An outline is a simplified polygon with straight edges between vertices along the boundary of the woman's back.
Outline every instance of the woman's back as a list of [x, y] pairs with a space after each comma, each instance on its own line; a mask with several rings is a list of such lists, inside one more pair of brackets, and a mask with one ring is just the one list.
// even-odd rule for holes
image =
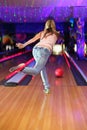
[[49, 49], [51, 52], [53, 48], [53, 47], [57, 40], [57, 36], [55, 34], [51, 34], [47, 33], [45, 37], [43, 37], [44, 35], [44, 31], [41, 35], [40, 42], [38, 42], [36, 46], [43, 47]]

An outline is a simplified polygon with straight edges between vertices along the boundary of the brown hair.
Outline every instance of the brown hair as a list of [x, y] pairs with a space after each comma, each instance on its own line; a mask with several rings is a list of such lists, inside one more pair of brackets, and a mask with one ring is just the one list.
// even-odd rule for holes
[[48, 32], [50, 34], [48, 35], [55, 34], [58, 38], [59, 34], [56, 30], [56, 26], [54, 20], [50, 19], [46, 21], [44, 30], [45, 32], [43, 37], [45, 37]]

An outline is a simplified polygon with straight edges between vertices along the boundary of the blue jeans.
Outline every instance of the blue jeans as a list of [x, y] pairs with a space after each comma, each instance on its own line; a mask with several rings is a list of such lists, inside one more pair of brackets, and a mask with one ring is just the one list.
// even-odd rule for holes
[[49, 88], [50, 86], [48, 80], [46, 69], [46, 64], [50, 55], [51, 55], [51, 53], [48, 49], [41, 47], [36, 47], [36, 45], [33, 49], [33, 56], [35, 60], [35, 62], [36, 62], [34, 67], [25, 67], [23, 71], [25, 73], [31, 75], [38, 75], [36, 74], [40, 73], [42, 80], [43, 84], [45, 88]]

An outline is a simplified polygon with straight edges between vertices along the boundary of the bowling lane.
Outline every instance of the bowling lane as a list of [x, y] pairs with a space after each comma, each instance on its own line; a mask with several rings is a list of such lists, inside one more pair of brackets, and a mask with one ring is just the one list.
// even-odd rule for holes
[[[55, 56], [51, 56], [49, 59], [49, 61], [47, 65], [47, 70], [49, 79], [51, 84], [54, 85], [55, 84], [57, 86], [61, 86], [59, 85], [66, 86], [70, 86], [68, 87], [72, 86], [76, 86], [77, 85], [74, 77], [71, 70], [68, 65], [64, 56], [65, 55], [59, 55]], [[56, 77], [55, 75], [55, 71], [60, 68], [61, 68], [63, 71], [63, 75], [59, 77]]]
[[[53, 85], [55, 83], [56, 86], [60, 85], [64, 86], [68, 85], [66, 84], [69, 83], [68, 86], [72, 86], [77, 84], [76, 83], [73, 75], [69, 67], [68, 66], [66, 61], [63, 55], [57, 55], [57, 56], [55, 55], [51, 55], [48, 61], [47, 65], [47, 69], [48, 75], [50, 82], [52, 82]], [[11, 68], [13, 66], [17, 65], [23, 62], [26, 62], [31, 57], [30, 54], [26, 54], [28, 55], [23, 55], [15, 58], [11, 60], [7, 61], [4, 63], [3, 64], [1, 67], [0, 72], [1, 70], [0, 80], [3, 80], [8, 74], [9, 76], [9, 70], [8, 72], [9, 68]], [[56, 77], [55, 75], [55, 71], [60, 68], [61, 68], [63, 71], [63, 75], [59, 77]]]
[[[79, 87], [77, 86], [71, 71], [66, 62], [64, 57], [62, 56], [51, 56], [47, 64], [47, 70], [50, 84], [51, 84], [50, 92], [48, 95], [44, 94], [43, 89], [42, 82], [39, 74], [25, 87], [20, 87], [20, 86], [13, 88], [14, 87], [7, 88], [9, 87], [0, 87], [0, 112], [1, 110], [0, 126], [1, 130], [11, 130], [14, 128], [17, 130], [24, 130], [29, 129], [33, 130], [37, 129], [50, 130], [62, 130], [66, 129], [71, 130], [77, 130], [77, 128], [80, 130], [86, 130], [87, 126], [86, 119], [87, 121], [86, 111], [87, 113], [87, 87]], [[60, 67], [60, 66], [64, 69], [64, 73], [62, 78], [55, 77], [55, 73], [54, 73], [56, 68]], [[79, 113], [79, 119], [77, 118], [78, 116], [78, 111]], [[78, 125], [81, 124], [80, 126]]]

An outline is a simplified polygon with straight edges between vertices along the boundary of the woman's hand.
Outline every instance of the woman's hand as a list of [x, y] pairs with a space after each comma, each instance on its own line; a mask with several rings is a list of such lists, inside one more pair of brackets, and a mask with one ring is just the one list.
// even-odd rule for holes
[[16, 46], [20, 49], [24, 48], [25, 47], [24, 44], [20, 43], [17, 43]]

